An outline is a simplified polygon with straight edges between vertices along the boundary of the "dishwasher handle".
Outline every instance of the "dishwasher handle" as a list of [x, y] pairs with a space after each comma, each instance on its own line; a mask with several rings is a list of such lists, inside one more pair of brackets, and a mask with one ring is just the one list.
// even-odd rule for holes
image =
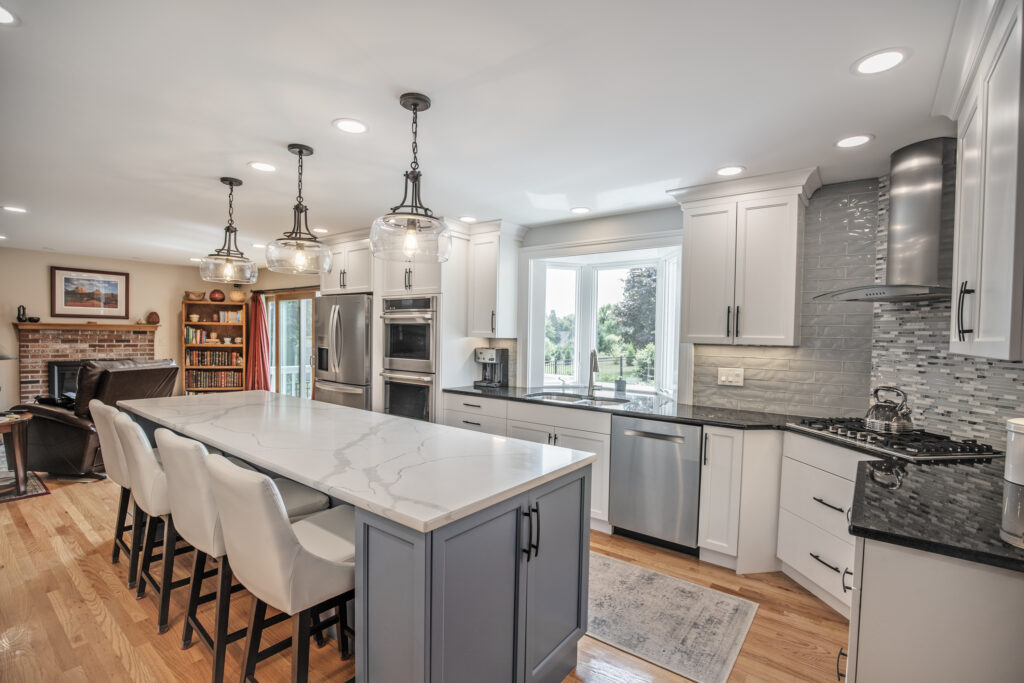
[[685, 444], [685, 437], [676, 435], [663, 434], [652, 432], [635, 430], [633, 429], [625, 429], [622, 433], [627, 436], [630, 436], [655, 439], [672, 442], [674, 443]]

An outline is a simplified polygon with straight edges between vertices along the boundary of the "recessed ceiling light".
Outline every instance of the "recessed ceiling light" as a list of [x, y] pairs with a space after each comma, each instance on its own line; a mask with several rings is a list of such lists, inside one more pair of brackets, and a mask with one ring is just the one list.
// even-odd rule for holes
[[471, 216], [460, 216], [459, 219], [462, 222], [471, 224], [477, 222], [478, 218]]
[[0, 235], [0, 240], [8, 239], [6, 235]]
[[887, 49], [867, 56], [857, 61], [855, 65], [855, 72], [866, 75], [880, 73], [892, 69], [901, 63], [905, 58], [905, 53], [899, 50]]
[[727, 166], [717, 169], [716, 173], [721, 176], [731, 176], [736, 175], [742, 173], [745, 169], [745, 167], [739, 166]]
[[328, 229], [320, 227], [319, 227], [311, 229], [314, 233], [324, 234], [328, 233]]
[[590, 209], [587, 207], [575, 207], [571, 209], [571, 213], [580, 215], [589, 213]]
[[839, 140], [835, 143], [837, 147], [844, 148], [849, 148], [864, 145], [873, 139], [873, 135], [867, 134], [861, 134], [844, 138]]
[[21, 207], [4, 205], [2, 208], [6, 211], [16, 213], [27, 213], [27, 209]]
[[248, 163], [248, 166], [255, 170], [263, 172], [272, 172], [276, 171], [276, 167], [273, 165], [265, 162], [253, 161]]
[[199, 257], [191, 257], [189, 260], [192, 262], [201, 262], [203, 259]]
[[367, 132], [367, 126], [362, 122], [352, 118], [339, 118], [332, 122], [335, 127], [344, 132], [356, 134]]
[[253, 248], [257, 248], [260, 249], [265, 248], [266, 245], [264, 244], [252, 244]]
[[0, 24], [12, 24], [16, 22], [16, 20], [12, 13], [0, 5]]

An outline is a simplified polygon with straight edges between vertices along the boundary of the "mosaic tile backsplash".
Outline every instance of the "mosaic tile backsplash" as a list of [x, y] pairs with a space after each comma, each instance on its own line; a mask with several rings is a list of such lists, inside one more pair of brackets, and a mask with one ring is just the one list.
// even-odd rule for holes
[[[948, 350], [951, 308], [951, 302], [874, 304], [871, 386], [892, 385], [907, 391], [916, 427], [964, 438], [975, 438], [1001, 449], [1006, 448], [1005, 420], [1012, 417], [1024, 417], [1024, 364], [952, 354]], [[888, 178], [882, 178], [879, 184], [879, 208], [876, 265], [876, 280], [884, 282], [888, 222]]]
[[[811, 197], [805, 215], [801, 325], [800, 347], [695, 346], [693, 399], [696, 404], [739, 409], [820, 416], [863, 416], [868, 406], [871, 365], [872, 303], [857, 302], [814, 302], [815, 294], [874, 282], [879, 183], [875, 178], [823, 186]], [[746, 385], [737, 388], [717, 385], [717, 367], [744, 367]]]

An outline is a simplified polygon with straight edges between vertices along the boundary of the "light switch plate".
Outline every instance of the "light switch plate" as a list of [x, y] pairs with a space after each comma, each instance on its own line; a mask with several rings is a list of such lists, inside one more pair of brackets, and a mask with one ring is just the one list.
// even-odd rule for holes
[[728, 386], [744, 386], [744, 368], [718, 368], [718, 384]]

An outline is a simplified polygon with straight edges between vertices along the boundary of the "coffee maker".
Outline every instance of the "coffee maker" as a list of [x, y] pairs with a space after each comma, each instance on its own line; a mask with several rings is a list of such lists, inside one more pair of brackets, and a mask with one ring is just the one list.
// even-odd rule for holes
[[508, 386], [508, 349], [478, 348], [474, 350], [476, 362], [482, 365], [482, 377], [472, 385], [476, 388], [492, 388]]

